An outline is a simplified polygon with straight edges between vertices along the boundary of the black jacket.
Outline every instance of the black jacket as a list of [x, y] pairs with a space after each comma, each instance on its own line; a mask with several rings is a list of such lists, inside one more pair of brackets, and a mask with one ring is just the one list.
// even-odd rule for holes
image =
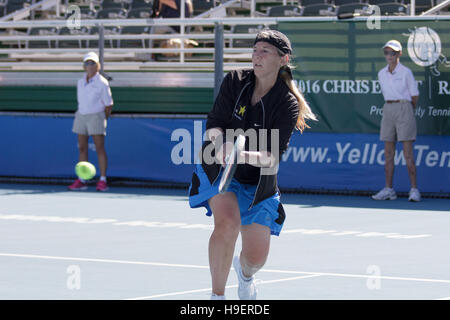
[[[298, 115], [298, 101], [280, 77], [272, 88], [260, 101], [260, 114], [253, 115], [250, 123], [246, 121], [245, 114], [246, 105], [249, 107], [255, 84], [255, 76], [252, 69], [233, 71], [227, 74], [222, 83], [220, 91], [215, 101], [213, 108], [208, 114], [206, 126], [206, 130], [216, 127], [220, 127], [224, 132], [228, 129], [240, 129], [247, 130], [250, 126], [257, 130], [262, 128], [268, 130], [268, 149], [270, 152], [270, 129], [279, 129], [279, 160], [288, 147], [289, 141], [295, 127]], [[256, 193], [250, 208], [256, 204], [274, 195], [278, 190], [276, 174], [270, 175], [265, 175], [259, 174], [259, 178]], [[207, 175], [210, 182], [214, 183], [220, 172], [221, 164], [213, 164], [209, 165], [202, 161], [202, 166]], [[206, 141], [203, 145], [203, 149], [212, 142]], [[248, 165], [238, 165], [241, 166], [250, 166]]]

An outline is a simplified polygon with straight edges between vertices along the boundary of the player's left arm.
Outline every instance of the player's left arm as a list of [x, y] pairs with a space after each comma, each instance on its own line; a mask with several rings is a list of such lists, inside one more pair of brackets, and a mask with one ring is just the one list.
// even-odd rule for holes
[[417, 104], [419, 95], [418, 87], [417, 83], [414, 78], [414, 76], [411, 70], [409, 70], [409, 72], [407, 74], [407, 84], [409, 92], [411, 96], [412, 101], [411, 101], [413, 108], [415, 108]]
[[412, 102], [413, 108], [417, 108], [416, 107], [418, 100], [419, 97], [417, 96], [412, 96]]
[[112, 109], [113, 105], [108, 105], [110, 106], [106, 106], [105, 109], [105, 117], [107, 120], [110, 116], [112, 112]]
[[112, 93], [110, 88], [108, 85], [104, 85], [101, 96], [102, 102], [105, 106], [104, 113], [105, 111], [105, 117], [107, 120], [110, 116], [112, 112], [113, 102]]

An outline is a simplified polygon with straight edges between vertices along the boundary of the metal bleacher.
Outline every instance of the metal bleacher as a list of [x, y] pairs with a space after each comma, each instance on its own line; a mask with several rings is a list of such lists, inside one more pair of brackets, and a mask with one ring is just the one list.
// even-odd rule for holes
[[287, 16], [285, 17], [292, 16], [302, 16], [302, 7], [297, 5], [281, 5], [277, 6], [269, 7], [267, 11], [267, 15], [270, 16], [280, 17]]
[[[46, 68], [52, 70], [60, 68], [64, 63], [64, 68], [79, 68], [79, 59], [88, 51], [98, 49], [102, 40], [104, 52], [104, 62], [118, 70], [151, 69], [183, 68], [190, 70], [206, 69], [211, 70], [214, 65], [215, 56], [214, 45], [214, 27], [219, 20], [224, 26], [224, 65], [249, 65], [252, 39], [258, 30], [267, 27], [276, 28], [277, 23], [283, 19], [336, 19], [342, 14], [364, 13], [370, 5], [377, 5], [382, 15], [403, 16], [412, 14], [410, 0], [257, 0], [253, 2], [249, 0], [192, 0], [195, 15], [191, 18], [169, 19], [160, 18], [152, 19], [154, 0], [0, 0], [0, 69], [17, 70], [24, 68]], [[181, 27], [181, 31], [168, 34], [152, 34], [151, 25], [169, 26], [174, 25]], [[420, 14], [436, 5], [436, 0], [415, 0], [415, 14]], [[439, 15], [448, 13], [448, 6], [434, 14]], [[79, 25], [69, 24], [78, 21]]]
[[[153, 4], [153, 0], [61, 0], [54, 2], [59, 2], [62, 9], [66, 8], [70, 5], [76, 5], [80, 8], [82, 15], [86, 14], [91, 18], [94, 12], [97, 18], [113, 18], [127, 16], [129, 11], [136, 10], [142, 12], [146, 11], [151, 13]], [[287, 5], [296, 6], [301, 8], [316, 5], [331, 4], [337, 7], [350, 4], [366, 4], [377, 5], [398, 3], [408, 7], [410, 4], [410, 0], [256, 0], [256, 7], [259, 9], [258, 16], [268, 15], [271, 9], [278, 6]], [[30, 6], [42, 0], [0, 0], [0, 17], [1, 17]], [[228, 1], [225, 0], [192, 0], [195, 17]], [[251, 0], [239, 0], [236, 5], [227, 8], [227, 16], [236, 15], [236, 12], [245, 14], [249, 12]], [[415, 0], [416, 12], [422, 12], [432, 7], [443, 0]], [[36, 17], [33, 15], [32, 19], [38, 19], [43, 16], [37, 13]], [[315, 10], [306, 10], [309, 12]], [[448, 10], [443, 11], [445, 14]], [[132, 16], [136, 16], [135, 12]]]

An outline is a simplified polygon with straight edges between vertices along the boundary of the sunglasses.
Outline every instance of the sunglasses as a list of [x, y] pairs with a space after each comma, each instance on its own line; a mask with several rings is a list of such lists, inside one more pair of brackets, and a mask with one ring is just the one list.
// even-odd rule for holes
[[94, 65], [97, 63], [91, 60], [89, 60], [83, 63], [85, 64], [83, 65], [88, 66]]
[[390, 55], [388, 56], [394, 56], [398, 53], [394, 51], [386, 51], [388, 50], [384, 51], [384, 55], [386, 56]]

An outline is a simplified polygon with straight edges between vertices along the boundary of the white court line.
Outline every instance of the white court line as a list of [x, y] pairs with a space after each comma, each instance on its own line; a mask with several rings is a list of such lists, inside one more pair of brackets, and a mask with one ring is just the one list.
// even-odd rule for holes
[[[206, 288], [204, 289], [198, 289], [185, 291], [181, 291], [170, 293], [161, 294], [141, 297], [123, 299], [126, 300], [145, 300], [157, 298], [181, 295], [192, 293], [207, 292], [211, 292], [212, 288]], [[274, 280], [260, 281], [256, 280], [258, 285], [263, 284], [267, 284], [281, 282], [290, 281], [309, 278], [316, 277], [320, 276], [318, 275], [308, 275], [304, 276], [300, 276], [287, 278], [285, 278]], [[239, 285], [227, 285], [226, 289], [239, 287], [237, 286]]]
[[94, 262], [105, 263], [122, 264], [143, 265], [156, 266], [169, 267], [192, 268], [205, 269], [209, 269], [209, 266], [192, 265], [180, 264], [175, 264], [152, 262], [148, 262], [132, 261], [122, 260], [104, 259], [88, 258], [70, 257], [52, 256], [40, 255], [22, 254], [0, 253], [0, 256], [10, 257], [29, 258], [39, 259], [56, 260], [81, 261], [79, 262]]
[[310, 274], [324, 276], [338, 277], [357, 278], [369, 278], [374, 279], [374, 278], [382, 280], [390, 280], [409, 281], [426, 282], [449, 283], [450, 285], [450, 280], [444, 279], [417, 278], [404, 277], [386, 276], [376, 276], [369, 274], [353, 274], [333, 273], [315, 272], [293, 271], [280, 270], [270, 269], [264, 269], [259, 271], [260, 272], [286, 273], [295, 274], [295, 273]]
[[[175, 292], [171, 293], [161, 294], [149, 296], [131, 298], [123, 299], [126, 300], [145, 300], [157, 298], [167, 297], [171, 296], [182, 295], [191, 293], [210, 292], [211, 292], [212, 288], [206, 288], [204, 289], [199, 289], [184, 291]], [[225, 287], [228, 289], [229, 288], [234, 288], [239, 286], [237, 285], [230, 285]]]
[[[0, 214], [0, 220], [15, 221], [26, 221], [41, 222], [60, 223], [87, 224], [106, 225], [130, 227], [141, 227], [169, 229], [178, 228], [176, 229], [189, 230], [194, 229], [211, 231], [215, 227], [211, 224], [190, 224], [183, 222], [172, 222], [150, 221], [141, 220], [127, 221], [119, 221], [116, 219], [112, 219], [85, 217], [74, 217], [52, 216], [32, 215], [10, 214]], [[409, 235], [391, 232], [358, 231], [348, 230], [339, 231], [335, 230], [313, 229], [307, 229], [301, 228], [299, 229], [291, 229], [283, 230], [283, 234], [319, 235], [340, 236], [351, 236], [367, 238], [409, 239], [428, 238], [433, 236], [430, 234], [423, 234]]]
[[[117, 264], [144, 265], [155, 266], [186, 268], [205, 269], [209, 269], [209, 266], [192, 265], [184, 264], [174, 264], [168, 263], [148, 262], [121, 260], [106, 259], [84, 258], [71, 257], [49, 256], [39, 255], [23, 254], [0, 253], [0, 256], [9, 257], [55, 260], [63, 260], [87, 262], [112, 263]], [[270, 269], [263, 269], [258, 272], [270, 273], [293, 274], [313, 275], [322, 276], [357, 278], [374, 278], [373, 274], [356, 274], [334, 273], [300, 271]], [[376, 276], [377, 279], [384, 280], [414, 281], [419, 282], [425, 282], [446, 283], [450, 284], [450, 280], [444, 279], [416, 278], [404, 277], [384, 276]]]
[[318, 274], [313, 274], [311, 275], [299, 276], [295, 277], [285, 278], [274, 280], [262, 280], [257, 282], [257, 284], [265, 284], [276, 283], [280, 282], [291, 281], [301, 279], [303, 279], [317, 277], [322, 276]]

